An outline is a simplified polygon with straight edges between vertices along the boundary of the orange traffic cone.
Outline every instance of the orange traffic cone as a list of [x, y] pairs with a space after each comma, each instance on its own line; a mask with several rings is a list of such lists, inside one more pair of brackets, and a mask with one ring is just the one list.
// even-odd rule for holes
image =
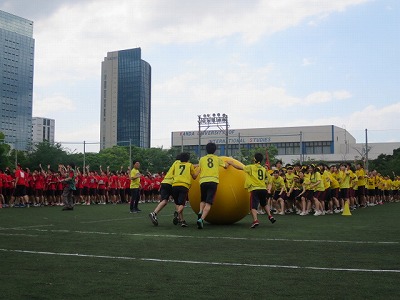
[[350, 216], [352, 215], [350, 211], [348, 201], [346, 201], [344, 205], [344, 207], [343, 211], [342, 216]]

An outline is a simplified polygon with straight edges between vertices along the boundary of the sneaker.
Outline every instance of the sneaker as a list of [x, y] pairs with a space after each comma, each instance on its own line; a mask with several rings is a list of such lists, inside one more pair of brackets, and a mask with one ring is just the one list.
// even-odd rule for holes
[[285, 215], [285, 212], [283, 211], [278, 213], [280, 215]]
[[197, 215], [198, 219], [201, 219], [202, 215], [203, 214], [199, 212]]
[[178, 213], [176, 210], [174, 213], [173, 224], [176, 225], [179, 223], [178, 214]]
[[136, 210], [131, 210], [130, 212], [131, 214], [138, 213], [138, 211]]
[[258, 226], [259, 225], [259, 221], [257, 220], [255, 221], [253, 221], [251, 225], [251, 228], [254, 228]]
[[268, 217], [270, 222], [272, 223], [272, 224], [276, 222], [276, 220], [273, 216], [269, 216], [271, 217]]
[[155, 212], [151, 212], [149, 215], [149, 217], [154, 226], [158, 226], [158, 222], [156, 213]]
[[142, 211], [138, 208], [134, 209], [138, 212], [140, 212]]
[[197, 225], [198, 229], [203, 229], [204, 225], [203, 221], [200, 217], [197, 221]]
[[322, 215], [322, 212], [320, 211], [316, 211], [314, 214], [314, 216], [318, 216]]
[[181, 227], [188, 227], [188, 225], [184, 219], [182, 222], [181, 220]]
[[308, 212], [302, 212], [298, 215], [303, 216], [309, 215], [308, 214]]
[[326, 212], [327, 215], [332, 215], [334, 213], [330, 210], [329, 210], [327, 211]]

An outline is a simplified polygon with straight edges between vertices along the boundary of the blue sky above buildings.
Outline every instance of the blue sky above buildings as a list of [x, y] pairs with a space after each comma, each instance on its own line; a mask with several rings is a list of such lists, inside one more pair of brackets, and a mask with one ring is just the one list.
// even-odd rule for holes
[[[187, 1], [181, 0], [119, 1], [117, 6], [110, 5], [110, 1], [37, 1], [21, 0], [17, 1], [0, 1], [0, 9], [34, 21], [34, 37], [36, 41], [34, 90], [34, 116], [56, 118], [56, 140], [62, 142], [99, 141], [100, 97], [100, 83], [101, 63], [107, 52], [138, 47], [142, 47], [142, 58], [152, 66], [152, 146], [170, 147], [170, 131], [197, 130], [197, 114], [217, 112], [228, 114], [232, 129], [314, 125], [334, 125], [345, 128], [360, 142], [364, 142], [364, 131], [368, 128], [370, 142], [400, 141], [400, 97], [399, 93], [400, 69], [399, 45], [400, 3], [394, 0], [280, 1]], [[69, 148], [80, 148], [73, 144]]]

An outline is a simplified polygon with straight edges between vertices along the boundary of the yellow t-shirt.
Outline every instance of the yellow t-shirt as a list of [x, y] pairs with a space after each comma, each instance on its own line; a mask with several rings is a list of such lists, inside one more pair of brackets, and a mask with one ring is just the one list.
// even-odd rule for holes
[[259, 164], [254, 164], [248, 165], [244, 167], [244, 170], [246, 174], [245, 184], [244, 187], [249, 191], [257, 190], [262, 189], [266, 189], [266, 182], [267, 182], [270, 175], [268, 174], [266, 169], [258, 163]]
[[217, 156], [213, 154], [208, 154], [200, 158], [199, 163], [200, 171], [199, 178], [199, 183], [201, 184], [205, 182], [212, 182], [219, 183], [219, 167], [225, 167], [225, 163], [222, 159]]
[[[311, 186], [312, 185], [313, 187], [311, 188], [315, 191], [317, 191], [321, 192], [325, 191], [324, 182], [323, 182], [321, 174], [318, 172], [316, 172], [310, 175]], [[319, 184], [315, 186], [313, 185], [319, 182]]]
[[350, 188], [350, 171], [339, 171], [338, 176], [338, 180], [340, 189], [349, 188]]
[[280, 192], [282, 188], [286, 191], [286, 186], [282, 177], [280, 176], [277, 177], [273, 176], [271, 178], [272, 190], [274, 191], [278, 191]]
[[288, 191], [293, 187], [294, 187], [294, 179], [297, 178], [297, 175], [294, 174], [294, 172], [290, 174], [288, 172], [286, 175], [286, 187]]
[[174, 164], [173, 175], [173, 181], [172, 186], [183, 186], [187, 188], [190, 188], [192, 181], [192, 175], [194, 174], [195, 170], [194, 165], [189, 162], [182, 162], [178, 161], [178, 163]]
[[357, 179], [357, 185], [360, 186], [365, 186], [366, 184], [365, 172], [363, 168], [356, 170], [355, 175], [356, 173]]
[[139, 172], [140, 171], [134, 168], [133, 168], [130, 173], [130, 177], [131, 181], [130, 184], [130, 189], [140, 188], [140, 177], [134, 178]]
[[162, 182], [160, 183], [164, 184], [168, 184], [172, 185], [173, 181], [173, 172], [175, 164], [181, 162], [178, 160], [176, 160], [169, 169], [164, 178]]
[[339, 183], [337, 179], [338, 175], [338, 173], [333, 173], [329, 172], [331, 182], [331, 186], [329, 186], [333, 189], [339, 188]]

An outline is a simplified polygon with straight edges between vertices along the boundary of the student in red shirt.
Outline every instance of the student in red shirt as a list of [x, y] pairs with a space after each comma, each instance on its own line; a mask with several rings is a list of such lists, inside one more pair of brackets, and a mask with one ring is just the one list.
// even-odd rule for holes
[[19, 200], [20, 206], [25, 207], [25, 205], [29, 207], [28, 198], [26, 191], [27, 175], [23, 170], [20, 164], [18, 164], [15, 173], [15, 181], [14, 185], [15, 189], [14, 194], [15, 199]]
[[108, 185], [108, 178], [105, 172], [103, 171], [102, 170], [100, 176], [98, 176], [98, 184], [97, 188], [99, 197], [99, 204], [106, 204], [106, 189]]
[[44, 199], [43, 195], [44, 195], [45, 178], [43, 174], [40, 169], [35, 169], [32, 175], [32, 178], [35, 197], [35, 201], [34, 206], [40, 206], [44, 203]]
[[3, 187], [5, 184], [6, 177], [2, 169], [0, 169], [0, 205], [1, 203], [0, 208], [4, 207], [5, 203], [5, 198], [3, 194]]
[[110, 174], [109, 181], [109, 193], [110, 201], [114, 204], [118, 203], [117, 202], [117, 195], [118, 181], [118, 177], [114, 171], [113, 170]]

